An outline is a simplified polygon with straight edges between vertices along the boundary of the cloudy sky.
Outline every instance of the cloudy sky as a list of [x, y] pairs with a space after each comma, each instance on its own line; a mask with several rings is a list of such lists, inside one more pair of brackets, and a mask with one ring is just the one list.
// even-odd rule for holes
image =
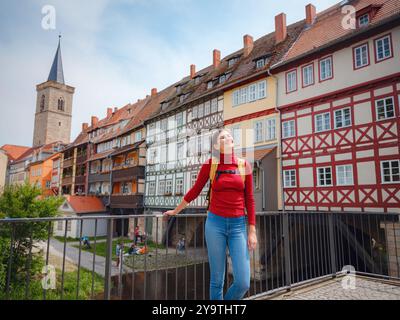
[[[304, 8], [310, 0], [123, 0], [70, 0], [66, 1], [38, 0], [1, 0], [0, 6], [0, 145], [11, 144], [31, 146], [32, 141], [36, 96], [35, 85], [47, 81], [58, 40], [58, 33], [62, 34], [61, 44], [65, 82], [76, 88], [73, 105], [72, 140], [79, 133], [82, 122], [89, 122], [92, 115], [104, 117], [107, 107], [120, 107], [148, 95], [152, 87], [162, 89], [188, 74], [190, 64], [196, 64], [198, 70], [212, 63], [212, 49], [218, 48], [224, 56], [242, 47], [242, 35], [249, 34], [256, 39], [274, 30], [274, 16], [282, 11], [287, 14], [288, 24], [304, 18]], [[55, 29], [44, 29], [41, 24], [44, 17], [42, 10], [48, 4], [55, 8]], [[313, 2], [319, 12], [338, 2], [338, 0], [319, 0]]]

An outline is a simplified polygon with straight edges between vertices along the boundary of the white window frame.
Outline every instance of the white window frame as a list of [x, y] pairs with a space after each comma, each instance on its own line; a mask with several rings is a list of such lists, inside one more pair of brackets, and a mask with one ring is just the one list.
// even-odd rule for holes
[[265, 59], [258, 59], [256, 62], [256, 67], [257, 69], [261, 68], [265, 66]]
[[287, 170], [283, 170], [283, 176], [284, 184], [284, 188], [295, 188], [297, 185], [296, 169], [289, 169]]
[[[324, 58], [319, 61], [319, 73], [320, 81], [324, 81], [333, 78], [333, 61], [332, 56], [330, 56], [325, 58]], [[331, 67], [327, 70], [326, 67], [327, 66], [326, 61], [330, 60], [329, 67]], [[327, 71], [329, 71], [329, 75], [328, 76], [328, 72]], [[324, 78], [323, 76], [324, 73]]]
[[[375, 53], [376, 61], [379, 62], [392, 57], [393, 56], [391, 39], [390, 35], [387, 35], [380, 38], [374, 40], [375, 42]], [[382, 51], [384, 55], [382, 58], [379, 58], [379, 50], [380, 44], [384, 45], [383, 42], [386, 39], [388, 39], [389, 55], [385, 55], [385, 50]]]
[[[315, 130], [315, 132], [322, 132], [326, 131], [331, 130], [331, 119], [330, 112], [324, 112], [326, 113], [321, 113], [314, 116]], [[318, 118], [321, 117], [322, 117], [322, 129], [319, 129], [318, 126]], [[326, 128], [325, 123], [326, 118], [325, 120], [326, 115], [328, 115], [328, 121], [329, 127], [327, 127]]]
[[183, 194], [184, 192], [184, 179], [182, 178], [176, 178], [175, 190], [175, 194], [179, 194], [179, 193]]
[[236, 125], [232, 127], [232, 132], [234, 141], [234, 145], [236, 146], [240, 146], [241, 144], [242, 137], [241, 136], [241, 129], [240, 125]]
[[[334, 128], [337, 129], [348, 127], [352, 125], [351, 109], [350, 107], [346, 107], [344, 108], [338, 109], [334, 111]], [[340, 116], [342, 124], [343, 124], [342, 126], [338, 126], [337, 119], [337, 113], [339, 113], [340, 111]], [[346, 124], [345, 111], [348, 110], [349, 114], [349, 122], [350, 123]]]
[[261, 120], [257, 120], [256, 122], [255, 120], [253, 125], [254, 131], [254, 143], [259, 143], [263, 141], [263, 132], [264, 130], [263, 125], [263, 121]]
[[[296, 133], [295, 124], [295, 120], [288, 120], [282, 122], [282, 134], [283, 138], [289, 138], [294, 137]], [[287, 126], [290, 124], [290, 125], [288, 128]], [[288, 130], [290, 131], [287, 131]]]
[[193, 187], [197, 179], [197, 173], [191, 173], [191, 178], [190, 182], [191, 184], [191, 188]]
[[264, 81], [257, 82], [257, 99], [262, 99], [266, 98], [267, 94], [267, 83], [265, 79]]
[[[318, 167], [316, 168], [317, 182], [317, 186], [320, 187], [326, 187], [333, 186], [333, 181], [332, 168], [331, 166], [327, 166], [325, 167]], [[321, 184], [320, 176], [319, 175], [319, 171], [320, 169], [324, 169], [323, 170], [324, 177], [323, 178], [324, 184]], [[331, 170], [330, 171], [330, 177], [331, 183], [329, 184], [326, 183], [327, 179], [326, 174], [327, 176], [327, 169]]]
[[276, 119], [274, 118], [270, 118], [265, 120], [265, 140], [268, 141], [275, 140], [276, 138]]
[[[396, 159], [392, 159], [394, 160], [384, 160], [380, 161], [381, 175], [381, 183], [384, 184], [394, 184], [400, 183], [400, 177], [398, 181], [394, 181], [393, 176], [394, 176], [393, 171], [393, 165], [392, 167], [393, 162], [397, 162], [397, 167], [399, 171], [400, 169], [400, 160]], [[390, 174], [389, 172], [390, 181], [385, 181], [385, 177], [383, 165], [385, 163], [389, 163], [389, 168]], [[396, 174], [399, 175], [400, 175], [400, 173]]]
[[[395, 111], [394, 97], [392, 95], [391, 97], [387, 97], [380, 99], [376, 100], [375, 103], [376, 120], [379, 121], [381, 121], [393, 118], [396, 116]], [[384, 101], [383, 109], [384, 117], [379, 119], [378, 103], [382, 101]], [[392, 102], [392, 108], [393, 116], [387, 116], [388, 112], [387, 107], [388, 107], [387, 100], [391, 100]]]
[[[364, 44], [363, 44], [354, 48], [354, 58], [353, 56], [354, 62], [354, 67], [355, 69], [359, 69], [369, 65], [369, 51], [368, 53], [369, 47], [367, 43], [366, 43]], [[362, 64], [358, 64], [358, 62], [357, 58], [359, 54], [361, 63]], [[364, 53], [363, 50], [365, 47], [365, 51]], [[366, 60], [364, 63], [364, 59]], [[364, 55], [363, 55], [365, 53], [365, 58]]]
[[[347, 164], [345, 165], [340, 165], [336, 166], [336, 181], [338, 186], [343, 186], [354, 185], [353, 167], [351, 164]], [[341, 182], [341, 178], [345, 179], [344, 180], [344, 182]], [[340, 171], [343, 169], [343, 170], [341, 173]], [[340, 175], [344, 174], [343, 175], [343, 176]]]
[[292, 70], [286, 74], [286, 89], [287, 93], [297, 91], [297, 70]]
[[[369, 14], [367, 13], [365, 14], [364, 14], [359, 17], [358, 18], [358, 23], [359, 27], [367, 26], [369, 24], [370, 20]], [[365, 18], [363, 17], [367, 17], [367, 21], [362, 22], [362, 18]]]
[[249, 95], [248, 100], [250, 102], [255, 101], [257, 98], [257, 85], [255, 84], [253, 84], [248, 87], [248, 97]]
[[313, 64], [309, 64], [303, 67], [302, 68], [302, 86], [305, 87], [309, 86], [314, 84], [314, 66]]

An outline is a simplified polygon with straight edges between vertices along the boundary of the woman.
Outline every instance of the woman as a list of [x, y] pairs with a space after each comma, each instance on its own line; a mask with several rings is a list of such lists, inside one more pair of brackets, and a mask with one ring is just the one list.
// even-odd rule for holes
[[[252, 170], [250, 165], [246, 160], [245, 183], [238, 172], [238, 159], [235, 155], [233, 137], [227, 129], [220, 129], [212, 135], [213, 156], [219, 160], [216, 174], [211, 187], [211, 199], [207, 214], [205, 229], [205, 236], [207, 245], [210, 270], [210, 300], [238, 300], [243, 298], [250, 285], [250, 261], [249, 250], [255, 249], [257, 244], [255, 225], [255, 208], [253, 190]], [[211, 159], [208, 159], [202, 166], [194, 186], [187, 192], [182, 201], [174, 210], [165, 211], [164, 215], [176, 215], [198, 196], [209, 179]], [[223, 297], [223, 292], [226, 258], [226, 251], [227, 245], [232, 260], [233, 274], [234, 281]], [[247, 232], [245, 209], [246, 207], [249, 229]]]

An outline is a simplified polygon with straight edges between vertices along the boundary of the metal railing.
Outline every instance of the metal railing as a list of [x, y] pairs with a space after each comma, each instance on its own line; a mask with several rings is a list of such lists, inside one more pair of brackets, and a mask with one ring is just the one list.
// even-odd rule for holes
[[[209, 299], [209, 270], [205, 231], [206, 214], [182, 214], [167, 218], [153, 214], [122, 215], [40, 218], [0, 219], [0, 299], [183, 299], [188, 300]], [[251, 284], [245, 298], [250, 299], [282, 290], [287, 290], [305, 283], [335, 276], [345, 270], [359, 274], [400, 281], [400, 227], [399, 214], [362, 212], [257, 212], [256, 223], [258, 244], [256, 250], [252, 251], [250, 260], [251, 274]], [[233, 281], [231, 260], [227, 257], [225, 291]], [[138, 225], [146, 237], [135, 239], [134, 229]], [[116, 245], [121, 242], [125, 244], [117, 256]], [[137, 252], [128, 250], [137, 239]], [[89, 242], [85, 242], [85, 237], [89, 237]]]

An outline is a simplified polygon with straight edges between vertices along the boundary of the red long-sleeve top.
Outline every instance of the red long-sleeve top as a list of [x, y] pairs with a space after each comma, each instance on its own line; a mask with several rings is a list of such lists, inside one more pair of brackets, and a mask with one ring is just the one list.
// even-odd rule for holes
[[[253, 192], [253, 179], [251, 166], [246, 159], [245, 184], [239, 173], [235, 174], [225, 173], [220, 174], [217, 180], [217, 173], [212, 184], [211, 199], [209, 210], [213, 213], [225, 217], [238, 217], [246, 214], [244, 209], [247, 210], [248, 224], [255, 225], [255, 204]], [[211, 158], [203, 163], [194, 186], [184, 195], [184, 200], [189, 203], [198, 196], [209, 179], [211, 163]], [[221, 153], [217, 170], [237, 170], [238, 168], [236, 155], [234, 153], [228, 154]]]

